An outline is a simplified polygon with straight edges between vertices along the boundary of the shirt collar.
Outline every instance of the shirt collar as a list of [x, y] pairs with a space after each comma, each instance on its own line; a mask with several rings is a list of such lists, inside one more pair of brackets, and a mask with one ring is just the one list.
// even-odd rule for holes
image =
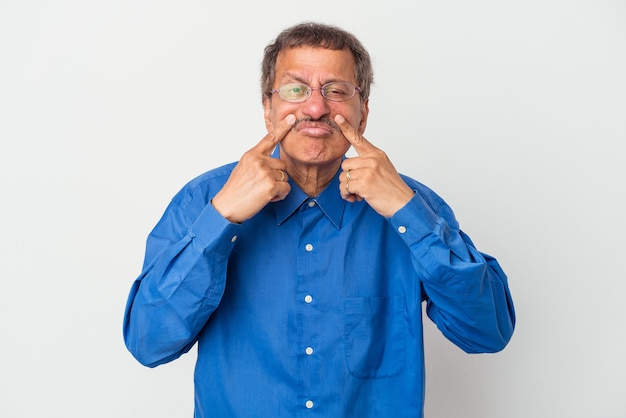
[[[346, 201], [341, 196], [339, 192], [339, 169], [332, 180], [318, 196], [311, 198], [304, 193], [299, 186], [289, 179], [291, 190], [285, 199], [274, 203], [275, 210], [277, 221], [279, 225], [286, 221], [303, 203], [309, 200], [315, 201], [327, 218], [334, 224], [337, 229], [340, 229]], [[278, 147], [271, 156], [278, 158], [279, 154]]]

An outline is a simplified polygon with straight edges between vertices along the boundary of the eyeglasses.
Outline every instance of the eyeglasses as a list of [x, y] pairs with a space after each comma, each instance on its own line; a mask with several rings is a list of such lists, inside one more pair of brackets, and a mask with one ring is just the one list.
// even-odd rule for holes
[[347, 101], [354, 96], [356, 91], [360, 92], [360, 88], [346, 82], [331, 82], [324, 85], [320, 88], [314, 88], [302, 83], [291, 83], [281, 86], [277, 89], [270, 91], [270, 94], [278, 93], [279, 96], [282, 100], [293, 103], [298, 103], [306, 101], [312, 94], [313, 90], [320, 90], [323, 97], [330, 101], [339, 102]]

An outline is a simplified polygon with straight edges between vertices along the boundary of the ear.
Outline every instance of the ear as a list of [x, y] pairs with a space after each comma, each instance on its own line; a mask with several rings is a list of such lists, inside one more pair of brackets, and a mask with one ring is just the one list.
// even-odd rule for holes
[[266, 129], [270, 133], [273, 129], [273, 124], [272, 124], [270, 115], [271, 111], [271, 98], [267, 97], [263, 98], [264, 117]]
[[366, 128], [369, 111], [369, 99], [366, 99], [362, 105], [361, 114], [362, 112], [362, 117], [358, 127], [358, 131], [361, 135], [362, 134], [364, 133]]

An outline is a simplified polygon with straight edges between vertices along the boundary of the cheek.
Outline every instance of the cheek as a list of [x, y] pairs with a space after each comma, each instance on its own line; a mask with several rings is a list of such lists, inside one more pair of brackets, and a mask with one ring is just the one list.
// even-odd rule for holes
[[330, 116], [334, 118], [335, 114], [341, 114], [353, 127], [359, 131], [359, 133], [363, 133], [365, 125], [365, 115], [363, 108], [359, 105], [339, 109]]
[[264, 116], [266, 128], [269, 132], [279, 125], [282, 120], [290, 113], [294, 113], [294, 110], [287, 106], [286, 106], [281, 102], [277, 104], [277, 101], [271, 102], [271, 99], [268, 99], [264, 104]]
[[349, 142], [345, 141], [345, 145], [342, 147], [341, 152], [338, 153], [343, 156], [344, 155], [347, 153], [351, 146], [351, 144]]
[[332, 141], [327, 142], [328, 151], [335, 157], [339, 157], [343, 155], [350, 149], [351, 145], [345, 138], [341, 133], [335, 137]]

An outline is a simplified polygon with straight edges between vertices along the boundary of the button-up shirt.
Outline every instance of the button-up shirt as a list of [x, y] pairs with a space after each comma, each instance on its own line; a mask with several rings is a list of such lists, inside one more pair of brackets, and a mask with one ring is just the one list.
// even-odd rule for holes
[[416, 195], [390, 219], [380, 216], [365, 201], [350, 203], [340, 198], [338, 174], [320, 195], [310, 198], [294, 182], [286, 199], [270, 204], [243, 224], [230, 223], [213, 208], [210, 200], [223, 187], [235, 164], [230, 164], [205, 173], [187, 184], [173, 199], [148, 239], [143, 271], [132, 286], [125, 313], [124, 336], [128, 349], [143, 364], [153, 367], [179, 357], [197, 344], [198, 353], [195, 374], [195, 417], [422, 417], [424, 396], [424, 368], [422, 306], [444, 335], [468, 353], [501, 351], [513, 333], [515, 317], [506, 277], [495, 259], [478, 251], [459, 227], [449, 206], [431, 190], [411, 178], [403, 177]]

